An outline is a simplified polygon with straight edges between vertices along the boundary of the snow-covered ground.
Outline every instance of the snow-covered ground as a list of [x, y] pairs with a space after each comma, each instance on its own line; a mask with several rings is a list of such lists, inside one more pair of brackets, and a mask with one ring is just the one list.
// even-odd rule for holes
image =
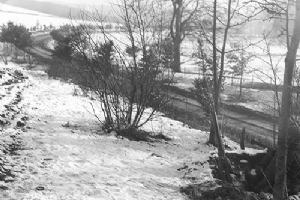
[[54, 49], [56, 45], [54, 40], [50, 40], [46, 45], [47, 48], [53, 50], [54, 50]]
[[[207, 134], [199, 130], [190, 129], [180, 122], [172, 120], [161, 115], [143, 129], [165, 134], [173, 140], [166, 142], [156, 142], [152, 143], [131, 141], [103, 134], [92, 113], [89, 104], [92, 100], [81, 96], [74, 96], [74, 85], [49, 78], [43, 71], [26, 71], [11, 63], [8, 67], [22, 71], [29, 79], [22, 82], [24, 89], [21, 94], [22, 101], [16, 107], [17, 113], [15, 119], [26, 123], [16, 126], [15, 122], [10, 125], [5, 126], [0, 138], [0, 142], [3, 147], [0, 151], [1, 171], [7, 172], [7, 176], [0, 176], [0, 199], [17, 199], [32, 200], [37, 199], [66, 200], [70, 199], [83, 200], [93, 199], [101, 200], [118, 199], [122, 200], [137, 199], [166, 199], [173, 200], [186, 198], [180, 192], [179, 188], [194, 181], [200, 183], [212, 179], [211, 171], [207, 162], [213, 148], [206, 145]], [[204, 165], [194, 164], [200, 162]]]

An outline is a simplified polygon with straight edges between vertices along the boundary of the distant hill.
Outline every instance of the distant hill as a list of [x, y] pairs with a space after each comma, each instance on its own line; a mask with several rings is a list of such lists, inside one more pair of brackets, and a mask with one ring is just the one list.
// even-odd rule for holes
[[[72, 18], [79, 18], [79, 13], [80, 15], [81, 8], [79, 8], [74, 6], [70, 6], [65, 4], [61, 4], [49, 2], [30, 0], [0, 0], [0, 3], [2, 3], [14, 6], [23, 8], [40, 12], [51, 15], [58, 16], [56, 17], [70, 18], [70, 14], [72, 14]], [[106, 14], [109, 13], [110, 8], [106, 7], [101, 9], [106, 11]], [[112, 16], [108, 16], [109, 19]]]

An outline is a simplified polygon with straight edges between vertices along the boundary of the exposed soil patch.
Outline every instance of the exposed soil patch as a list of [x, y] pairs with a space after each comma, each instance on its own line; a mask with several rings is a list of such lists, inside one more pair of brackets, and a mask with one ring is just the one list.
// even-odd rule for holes
[[0, 190], [7, 190], [10, 188], [5, 184], [12, 182], [14, 182], [17, 175], [19, 173], [27, 167], [21, 166], [17, 164], [20, 159], [20, 151], [24, 150], [24, 145], [22, 140], [20, 136], [20, 130], [18, 130], [21, 122], [25, 126], [27, 117], [25, 115], [19, 120], [16, 119], [22, 110], [22, 106], [20, 104], [22, 100], [22, 93], [26, 87], [25, 80], [28, 78], [22, 73], [24, 72], [14, 69], [0, 69], [3, 80], [1, 84], [2, 93], [2, 109], [0, 112], [0, 124], [2, 131], [1, 135], [0, 148]]
[[[0, 162], [0, 181], [4, 181], [4, 183], [13, 182], [16, 176], [16, 174], [20, 172], [20, 170], [25, 169], [21, 166], [17, 166], [15, 163], [16, 160], [20, 159], [19, 157], [20, 153], [18, 153], [24, 149], [24, 146], [22, 142], [22, 141], [18, 135], [13, 134], [13, 135], [8, 136], [11, 138], [7, 141], [7, 143], [1, 145], [4, 147], [1, 151]], [[1, 186], [1, 182], [0, 183], [0, 189], [5, 190], [9, 187], [2, 185]], [[13, 161], [10, 160], [12, 159]]]

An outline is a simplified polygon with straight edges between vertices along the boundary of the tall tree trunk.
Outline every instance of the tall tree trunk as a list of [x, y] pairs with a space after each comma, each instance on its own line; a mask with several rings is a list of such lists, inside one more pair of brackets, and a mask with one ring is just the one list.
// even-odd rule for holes
[[181, 44], [180, 37], [178, 39], [177, 37], [174, 41], [173, 58], [174, 56], [173, 68], [175, 72], [181, 72], [180, 63], [181, 62], [180, 57], [180, 48]]
[[218, 146], [218, 139], [216, 134], [215, 125], [213, 121], [211, 121], [210, 128], [210, 133], [208, 143], [216, 147]]
[[216, 32], [217, 14], [217, 0], [214, 0], [214, 4], [213, 19], [213, 67], [213, 85], [214, 101], [216, 113], [218, 114], [218, 74], [217, 57], [217, 43]]
[[285, 60], [285, 69], [283, 90], [282, 97], [282, 103], [280, 116], [279, 131], [277, 153], [276, 168], [275, 183], [273, 192], [274, 196], [274, 200], [287, 200], [287, 191], [286, 178], [287, 166], [286, 168], [287, 160], [287, 148], [288, 130], [290, 121], [292, 98], [292, 83], [293, 73], [295, 66], [297, 51], [299, 45], [300, 37], [300, 0], [296, 0], [296, 18], [294, 24], [294, 32], [290, 42], [287, 54]]
[[175, 19], [175, 29], [174, 46], [174, 66], [174, 70], [175, 72], [179, 72], [181, 71], [180, 66], [180, 54], [181, 38], [184, 30], [182, 30], [182, 24], [183, 0], [177, 0], [177, 6], [178, 4], [177, 11]]
[[[187, 24], [192, 18], [197, 11], [199, 3], [198, 0], [194, 2], [196, 2], [196, 3], [195, 7], [191, 10], [190, 9], [191, 2], [185, 4], [184, 6], [184, 1], [182, 0], [171, 0], [173, 5], [173, 14], [171, 19], [170, 28], [170, 34], [172, 38], [173, 44], [173, 68], [175, 72], [181, 72], [180, 65], [181, 64], [180, 59], [180, 50], [181, 42], [184, 40], [185, 36], [185, 29]], [[188, 14], [184, 13], [184, 11], [188, 11], [190, 13]]]
[[[210, 105], [211, 125], [210, 130], [209, 143], [212, 144], [218, 148], [218, 171], [221, 179], [229, 182], [233, 181], [230, 175], [231, 169], [231, 165], [229, 160], [226, 156], [225, 154], [225, 150], [222, 137], [219, 129], [217, 116], [219, 109], [218, 111], [219, 103], [219, 95], [220, 91], [219, 82], [219, 76], [224, 76], [220, 73], [224, 73], [222, 71], [219, 73], [218, 67], [217, 56], [217, 0], [214, 0], [213, 5], [213, 34], [212, 38], [213, 46], [213, 62], [212, 66], [213, 74], [213, 87], [212, 96], [209, 97], [210, 101]], [[224, 48], [223, 47], [225, 53], [225, 46]]]
[[[226, 26], [224, 31], [222, 48], [221, 50], [220, 69], [220, 71], [218, 75], [218, 79], [216, 88], [215, 103], [217, 113], [218, 113], [219, 107], [219, 98], [221, 90], [223, 80], [224, 72], [225, 59], [226, 49], [227, 42], [229, 29], [231, 28], [231, 19], [232, 19], [231, 15], [232, 13], [231, 8], [232, 0], [228, 0], [227, 7], [227, 21]], [[217, 18], [216, 13], [217, 7], [215, 7], [214, 10], [214, 18]], [[216, 29], [216, 27], [213, 28]]]
[[243, 70], [242, 70], [240, 78], [239, 91], [239, 98], [241, 101], [242, 97], [242, 91], [243, 77]]
[[231, 164], [225, 153], [225, 149], [222, 137], [221, 136], [221, 135], [218, 123], [217, 114], [216, 114], [214, 106], [212, 106], [211, 113], [212, 120], [214, 125], [214, 130], [215, 134], [214, 134], [217, 141], [218, 155], [218, 171], [220, 179], [226, 181], [230, 183], [232, 182], [232, 178], [231, 178], [230, 174], [232, 170]]
[[[213, 102], [214, 112], [216, 112], [216, 116], [218, 113], [218, 101], [219, 97], [218, 86], [218, 75], [217, 56], [217, 40], [216, 35], [217, 11], [217, 0], [214, 0], [213, 20], [213, 36], [212, 41], [213, 39], [213, 67], [212, 65], [213, 71]], [[211, 124], [209, 140], [208, 142], [213, 145], [216, 146], [218, 145], [218, 139], [217, 141], [216, 131], [215, 127], [217, 126], [214, 121], [213, 119], [211, 122]]]

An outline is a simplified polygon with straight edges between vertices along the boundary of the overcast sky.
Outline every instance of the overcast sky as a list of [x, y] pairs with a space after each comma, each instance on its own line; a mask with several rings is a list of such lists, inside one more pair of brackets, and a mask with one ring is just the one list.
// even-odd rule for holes
[[98, 5], [111, 5], [109, 4], [113, 1], [109, 0], [37, 0], [35, 1], [40, 1], [56, 3], [60, 4], [69, 5], [85, 5], [89, 6]]

